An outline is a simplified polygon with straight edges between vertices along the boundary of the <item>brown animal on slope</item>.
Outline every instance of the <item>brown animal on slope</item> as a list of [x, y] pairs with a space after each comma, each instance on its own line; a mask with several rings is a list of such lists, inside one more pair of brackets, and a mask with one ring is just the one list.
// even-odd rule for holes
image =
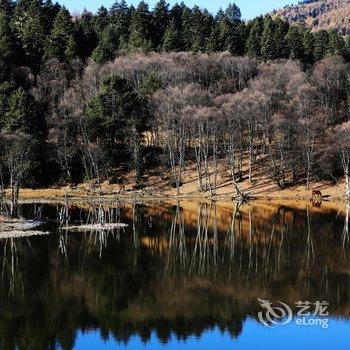
[[312, 193], [312, 197], [315, 198], [322, 198], [322, 194], [320, 190], [313, 190]]

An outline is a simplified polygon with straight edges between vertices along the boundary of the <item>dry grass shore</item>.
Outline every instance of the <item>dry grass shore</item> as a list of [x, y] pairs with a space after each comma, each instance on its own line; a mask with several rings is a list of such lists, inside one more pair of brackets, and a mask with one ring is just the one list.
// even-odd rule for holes
[[[203, 200], [217, 200], [228, 201], [233, 199], [235, 195], [229, 173], [221, 172], [218, 177], [218, 185], [215, 193], [211, 194], [210, 191], [202, 192], [198, 191], [198, 187], [195, 169], [188, 169], [184, 174], [184, 180], [180, 190], [180, 194], [177, 194], [177, 190], [169, 186], [169, 178], [150, 174], [145, 177], [142, 190], [134, 190], [133, 173], [124, 174], [125, 182], [123, 185], [111, 184], [106, 181], [102, 182], [100, 187], [93, 186], [88, 182], [80, 184], [75, 188], [72, 188], [68, 185], [60, 187], [40, 189], [31, 189], [25, 188], [20, 190], [20, 200], [24, 201], [37, 199], [46, 200], [57, 200], [67, 198], [83, 199], [101, 197], [108, 199], [116, 198], [121, 199], [164, 200], [180, 199]], [[345, 180], [339, 180], [336, 184], [328, 182], [311, 182], [309, 190], [304, 183], [282, 189], [270, 178], [255, 171], [253, 175], [252, 182], [248, 180], [247, 176], [238, 184], [242, 190], [249, 194], [253, 199], [274, 199], [307, 200], [312, 197], [312, 190], [316, 189], [321, 191], [324, 199], [331, 200], [345, 200]]]

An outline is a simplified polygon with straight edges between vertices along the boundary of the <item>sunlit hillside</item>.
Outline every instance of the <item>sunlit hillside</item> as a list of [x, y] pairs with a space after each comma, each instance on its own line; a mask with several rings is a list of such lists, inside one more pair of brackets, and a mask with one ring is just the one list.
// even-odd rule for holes
[[296, 5], [287, 6], [280, 10], [275, 11], [274, 14], [287, 20], [290, 22], [296, 22], [303, 21], [315, 31], [323, 29], [327, 30], [334, 29], [343, 35], [350, 35], [350, 0], [320, 0], [316, 1], [308, 0]]

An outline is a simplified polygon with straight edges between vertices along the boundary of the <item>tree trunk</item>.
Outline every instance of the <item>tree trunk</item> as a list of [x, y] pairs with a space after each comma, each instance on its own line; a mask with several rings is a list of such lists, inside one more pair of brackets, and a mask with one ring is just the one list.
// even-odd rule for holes
[[252, 141], [250, 141], [249, 152], [249, 181], [251, 184], [252, 180], [252, 172], [253, 156], [253, 146]]
[[18, 205], [19, 189], [19, 185], [16, 181], [11, 179], [11, 208], [10, 213], [12, 218], [17, 218], [18, 214]]

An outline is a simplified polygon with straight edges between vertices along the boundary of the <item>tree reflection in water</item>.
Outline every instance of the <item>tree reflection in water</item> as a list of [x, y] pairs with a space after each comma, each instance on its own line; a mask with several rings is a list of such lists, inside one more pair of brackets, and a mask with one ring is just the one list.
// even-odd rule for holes
[[[193, 335], [199, 336], [206, 330], [216, 327], [230, 332], [233, 339], [241, 334], [246, 318], [255, 318], [260, 309], [257, 299], [282, 300], [292, 305], [299, 300], [327, 300], [331, 305], [330, 312], [333, 317], [350, 317], [349, 208], [329, 209], [300, 204], [296, 207], [276, 204], [272, 202], [245, 205], [214, 203], [178, 203], [174, 205], [152, 205], [98, 202], [75, 205], [46, 205], [41, 208], [41, 217], [57, 221], [47, 226], [51, 236], [1, 240], [2, 268], [0, 295], [0, 347], [4, 349], [53, 349], [59, 344], [65, 349], [73, 349], [77, 330], [99, 329], [103, 338], [113, 337], [127, 343], [131, 336], [137, 334], [147, 343], [155, 330], [159, 340], [165, 343], [174, 335], [181, 340]], [[105, 230], [97, 232], [69, 232], [63, 228], [72, 223], [92, 223], [101, 222], [124, 222], [130, 224], [126, 230]], [[33, 215], [34, 207], [28, 205], [20, 209], [25, 215]]]
[[2, 275], [1, 273], [2, 280], [2, 284], [6, 286], [8, 290], [9, 297], [11, 297], [16, 293], [20, 295], [24, 295], [23, 279], [18, 260], [19, 255], [17, 246], [16, 239], [12, 238], [8, 238], [5, 242], [3, 246], [2, 267]]
[[349, 244], [349, 224], [350, 206], [350, 201], [348, 201], [346, 205], [346, 210], [344, 224], [343, 232], [342, 237], [342, 257], [346, 252], [346, 248]]

